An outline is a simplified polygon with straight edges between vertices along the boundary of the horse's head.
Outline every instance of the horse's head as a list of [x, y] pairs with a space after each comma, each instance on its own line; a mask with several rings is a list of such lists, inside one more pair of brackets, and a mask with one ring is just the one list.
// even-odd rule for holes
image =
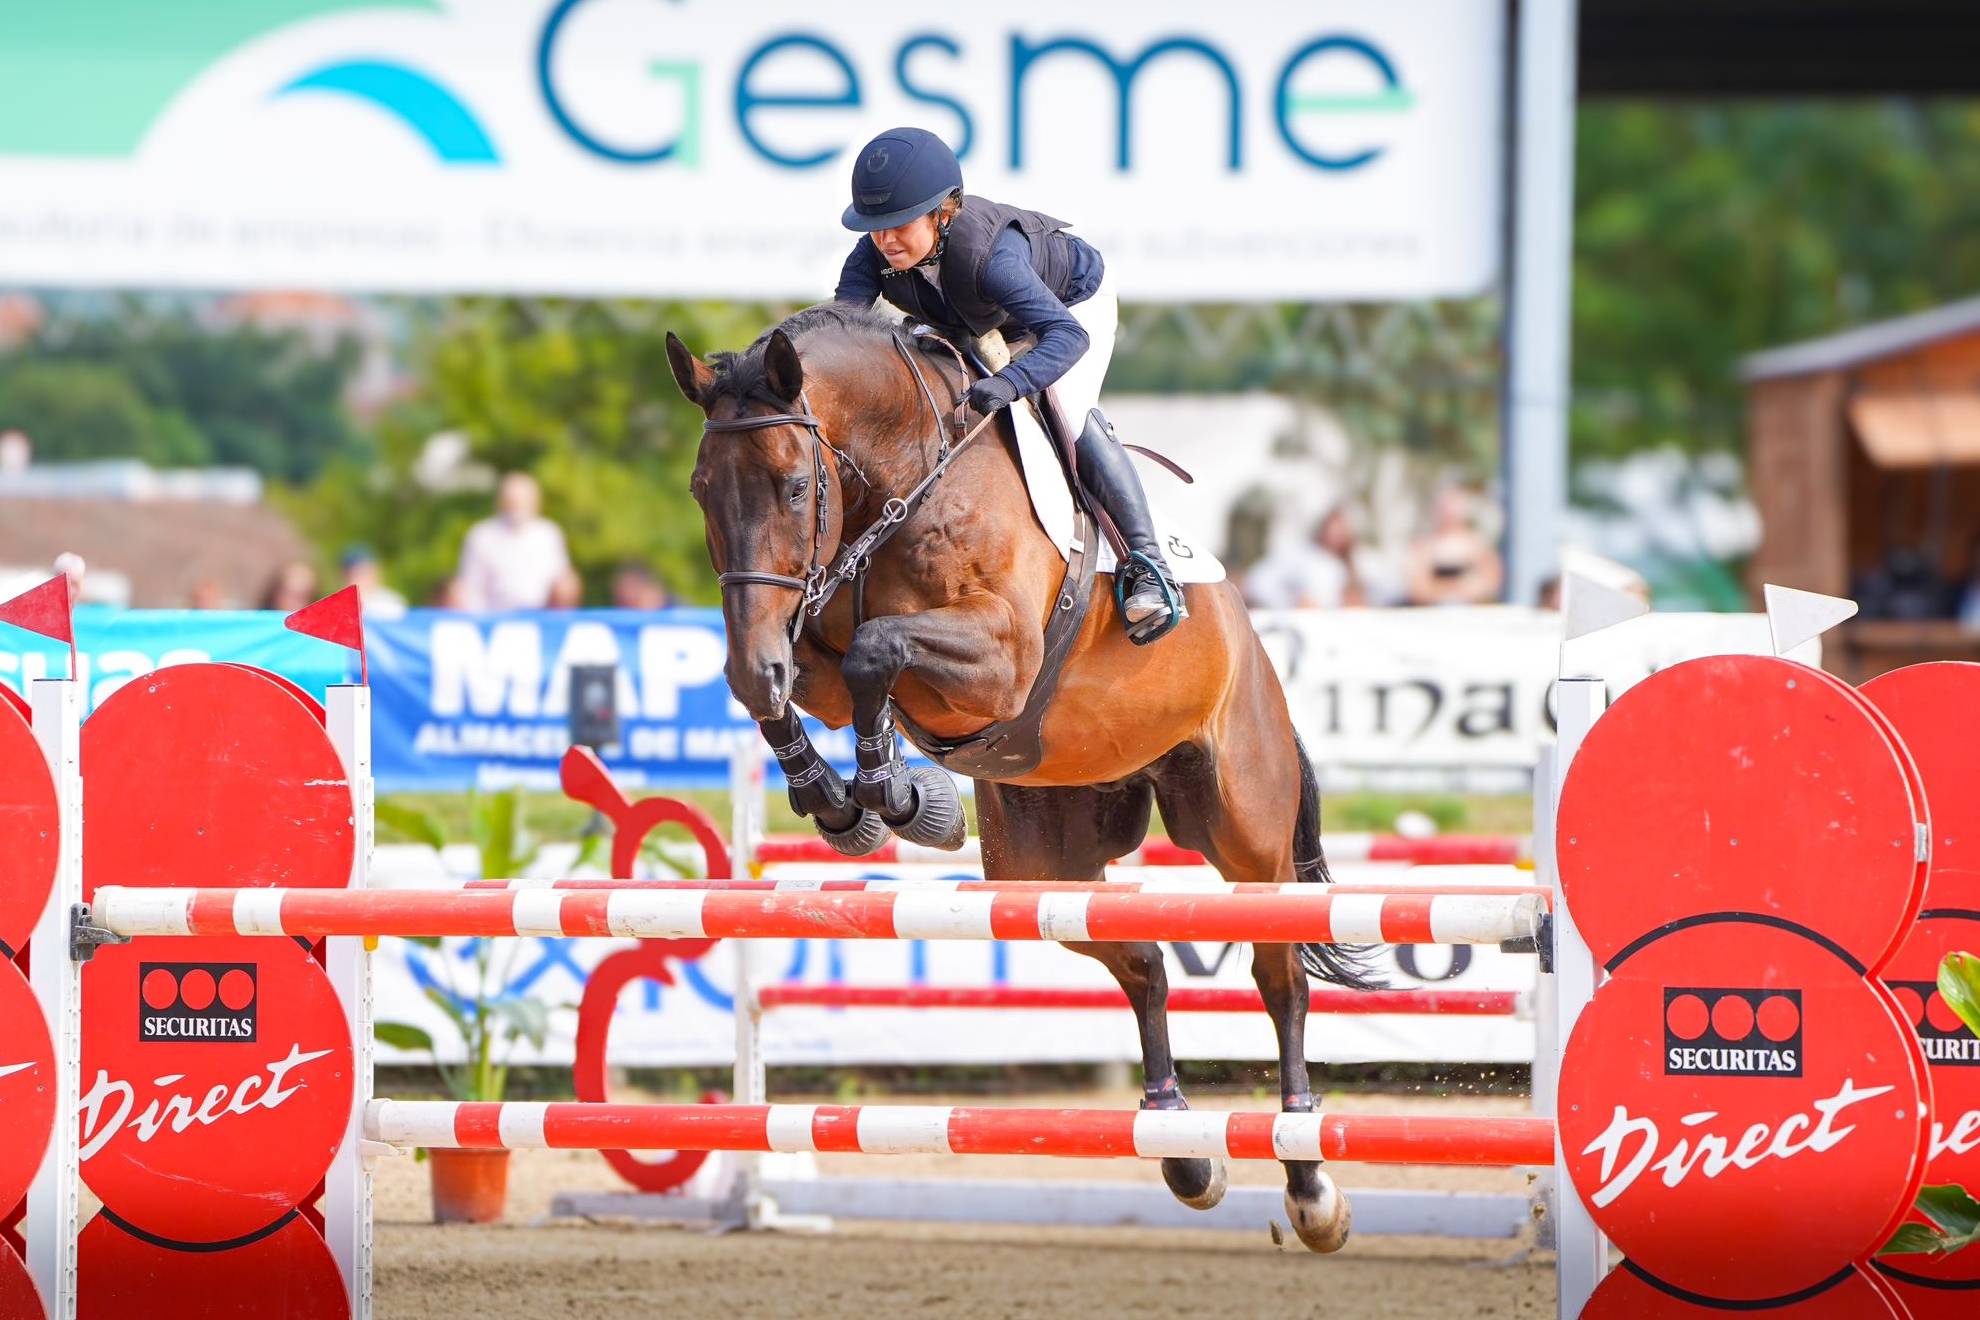
[[807, 417], [803, 369], [791, 337], [777, 328], [741, 354], [716, 354], [712, 365], [699, 359], [671, 332], [666, 339], [670, 366], [682, 392], [707, 415], [691, 492], [703, 511], [708, 552], [721, 581], [728, 650], [726, 675], [733, 694], [758, 721], [780, 718], [793, 689], [793, 644], [806, 596], [804, 586], [837, 551], [845, 510], [833, 467], [816, 432], [799, 418]]

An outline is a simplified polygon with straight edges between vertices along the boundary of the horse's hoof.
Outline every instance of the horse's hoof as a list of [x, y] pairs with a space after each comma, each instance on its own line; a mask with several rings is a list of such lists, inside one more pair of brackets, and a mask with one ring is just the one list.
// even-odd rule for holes
[[1227, 1169], [1222, 1160], [1190, 1158], [1165, 1158], [1160, 1162], [1165, 1183], [1180, 1202], [1193, 1209], [1208, 1210], [1219, 1204], [1225, 1196], [1228, 1185]]
[[1290, 1222], [1300, 1242], [1316, 1253], [1332, 1253], [1340, 1250], [1350, 1238], [1352, 1214], [1349, 1200], [1326, 1175], [1320, 1175], [1320, 1192], [1313, 1200], [1296, 1200], [1290, 1190], [1285, 1193], [1284, 1206]]
[[966, 839], [966, 820], [959, 794], [953, 781], [946, 772], [936, 767], [926, 766], [912, 769], [910, 780], [914, 793], [915, 807], [904, 821], [889, 824], [894, 833], [904, 841], [946, 851], [957, 851]]
[[864, 857], [876, 852], [887, 840], [889, 831], [885, 822], [877, 813], [861, 808], [852, 824], [842, 831], [833, 830], [821, 822], [814, 821], [817, 831], [833, 851], [848, 857]]

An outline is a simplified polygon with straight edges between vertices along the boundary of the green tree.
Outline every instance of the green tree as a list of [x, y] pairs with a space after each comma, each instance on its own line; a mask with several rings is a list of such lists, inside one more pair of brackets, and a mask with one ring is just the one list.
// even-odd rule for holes
[[[419, 392], [380, 421], [375, 459], [339, 463], [288, 505], [296, 518], [326, 548], [359, 539], [375, 547], [397, 583], [415, 599], [426, 599], [453, 572], [467, 527], [489, 512], [488, 484], [500, 471], [529, 470], [543, 486], [545, 513], [563, 526], [590, 603], [604, 602], [613, 566], [628, 560], [647, 562], [687, 600], [713, 601], [715, 585], [705, 557], [701, 519], [687, 489], [700, 437], [700, 414], [680, 396], [665, 360], [664, 334], [671, 327], [700, 353], [744, 346], [776, 318], [770, 309], [730, 304], [477, 298], [452, 300], [422, 333], [417, 353]], [[415, 478], [415, 467], [433, 434], [458, 433], [484, 479], [469, 490], [432, 491]]]
[[57, 318], [30, 344], [0, 359], [0, 396], [14, 421], [34, 438], [38, 455], [54, 461], [127, 456], [162, 465], [245, 465], [277, 480], [308, 481], [333, 458], [361, 450], [365, 441], [343, 403], [359, 350], [347, 337], [320, 349], [296, 332], [245, 325], [211, 327], [190, 302], [158, 306], [128, 297]]
[[1744, 408], [1735, 364], [1742, 354], [1972, 294], [1980, 285], [1980, 105], [1970, 102], [1775, 102], [1743, 104], [1608, 103], [1585, 106], [1578, 117], [1573, 440], [1577, 456], [1612, 456], [1669, 443], [1693, 451], [1738, 447]]
[[131, 457], [159, 466], [192, 466], [212, 461], [205, 437], [181, 414], [156, 408], [141, 394], [126, 372], [107, 364], [77, 360], [29, 358], [0, 369], [0, 429], [17, 428], [28, 434], [43, 459], [81, 460]]

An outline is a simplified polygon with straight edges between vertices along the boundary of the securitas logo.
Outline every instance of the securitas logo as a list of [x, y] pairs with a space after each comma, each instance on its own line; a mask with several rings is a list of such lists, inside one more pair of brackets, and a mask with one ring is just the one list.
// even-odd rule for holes
[[257, 983], [254, 963], [145, 963], [140, 965], [140, 1041], [174, 1041], [253, 1042], [257, 1038]]
[[1666, 987], [1664, 995], [1665, 1074], [1800, 1077], [1803, 1071], [1803, 1024], [1800, 990]]
[[1935, 1065], [1962, 1066], [1980, 1066], [1980, 1041], [1965, 1025], [1939, 992], [1935, 984], [1928, 981], [1892, 981], [1887, 983], [1896, 994], [1900, 1004], [1909, 1010], [1926, 1058]]

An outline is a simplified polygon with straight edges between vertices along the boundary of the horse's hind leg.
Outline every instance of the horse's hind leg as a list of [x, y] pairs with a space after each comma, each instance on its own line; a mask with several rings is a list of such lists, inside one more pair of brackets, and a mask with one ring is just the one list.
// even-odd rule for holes
[[[1025, 788], [979, 782], [978, 809], [984, 844], [984, 874], [989, 880], [1102, 880], [1106, 863], [1139, 847], [1148, 826], [1151, 792], [1144, 781], [1107, 788]], [[1132, 943], [1067, 943], [1065, 947], [1100, 961], [1121, 985], [1135, 1015], [1144, 1061], [1144, 1109], [1185, 1109], [1169, 1038], [1166, 1011], [1167, 984], [1162, 947], [1154, 942]], [[1197, 1209], [1210, 1209], [1223, 1198], [1227, 1179], [1223, 1162], [1209, 1159], [1165, 1158], [1161, 1162], [1164, 1181], [1179, 1200]]]
[[[1279, 688], [1260, 647], [1254, 646], [1250, 672], [1234, 687], [1212, 734], [1174, 750], [1152, 769], [1158, 801], [1173, 840], [1203, 852], [1226, 880], [1234, 882], [1295, 882], [1295, 851], [1310, 850], [1310, 862], [1319, 859], [1317, 791], [1307, 773]], [[1312, 1100], [1305, 1055], [1305, 1023], [1308, 998], [1305, 963], [1310, 959], [1326, 976], [1342, 975], [1344, 984], [1356, 983], [1353, 970], [1325, 949], [1265, 944], [1254, 948], [1254, 978], [1276, 1029], [1283, 1110], [1310, 1112]], [[1316, 1161], [1285, 1161], [1287, 1211], [1297, 1236], [1312, 1250], [1331, 1253], [1345, 1245], [1351, 1221], [1347, 1201]]]
[[[1258, 945], [1254, 947], [1253, 976], [1275, 1028], [1280, 1061], [1282, 1110], [1307, 1114], [1314, 1106], [1305, 1055], [1305, 1027], [1310, 991], [1296, 945]], [[1347, 1241], [1351, 1226], [1351, 1212], [1348, 1200], [1315, 1161], [1284, 1161], [1287, 1182], [1284, 1205], [1297, 1237], [1314, 1252], [1338, 1251]]]

